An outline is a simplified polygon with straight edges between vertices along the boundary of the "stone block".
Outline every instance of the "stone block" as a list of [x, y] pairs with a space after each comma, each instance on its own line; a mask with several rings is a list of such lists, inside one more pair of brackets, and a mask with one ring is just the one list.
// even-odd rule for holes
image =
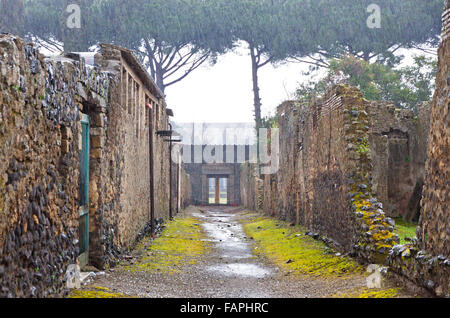
[[91, 148], [90, 154], [90, 158], [95, 159], [100, 159], [102, 158], [102, 154], [103, 152], [101, 148], [93, 148], [92, 150]]
[[62, 154], [65, 154], [69, 153], [70, 148], [69, 143], [69, 141], [64, 139], [63, 139], [61, 143], [61, 150]]
[[104, 137], [102, 136], [97, 135], [95, 136], [91, 136], [91, 145], [92, 149], [101, 148], [103, 148], [104, 144]]

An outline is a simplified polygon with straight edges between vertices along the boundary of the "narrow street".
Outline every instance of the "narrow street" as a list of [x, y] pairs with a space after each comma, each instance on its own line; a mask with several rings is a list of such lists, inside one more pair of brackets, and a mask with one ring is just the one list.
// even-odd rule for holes
[[[100, 275], [80, 290], [73, 291], [70, 297], [89, 298], [111, 297], [188, 298], [208, 297], [221, 298], [281, 298], [340, 297], [382, 297], [386, 295], [397, 297], [411, 297], [399, 289], [387, 286], [382, 290], [367, 290], [365, 269], [355, 263], [356, 271], [334, 275], [307, 275], [294, 270], [289, 270], [256, 252], [260, 247], [255, 238], [247, 236], [243, 226], [262, 216], [238, 208], [224, 207], [212, 207], [204, 208], [190, 207], [176, 217], [175, 221], [168, 223], [161, 236], [152, 241], [144, 239], [130, 256], [125, 259], [119, 266]], [[172, 238], [181, 248], [176, 249], [169, 244]], [[189, 222], [189, 227], [178, 226], [177, 222]], [[303, 234], [294, 234], [293, 238], [300, 238]], [[330, 257], [341, 258], [339, 253]], [[183, 238], [188, 243], [182, 244]], [[194, 231], [189, 233], [191, 227]]]

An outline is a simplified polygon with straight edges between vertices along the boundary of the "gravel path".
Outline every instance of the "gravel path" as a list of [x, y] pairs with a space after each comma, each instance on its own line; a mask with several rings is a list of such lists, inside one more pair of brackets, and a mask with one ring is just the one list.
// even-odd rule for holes
[[200, 297], [229, 298], [289, 298], [328, 297], [339, 292], [347, 292], [366, 286], [366, 279], [364, 275], [348, 275], [340, 278], [324, 279], [307, 276], [294, 275], [283, 271], [263, 259], [252, 254], [254, 242], [245, 236], [240, 220], [249, 216], [241, 210], [236, 208], [210, 208], [203, 210], [191, 206], [178, 217], [193, 216], [199, 220], [205, 232], [206, 239], [212, 243], [208, 252], [201, 256], [196, 264], [185, 264], [177, 274], [163, 273], [141, 272], [130, 273], [119, 267], [107, 272], [105, 276], [96, 279], [91, 285], [106, 287], [115, 292], [123, 293], [131, 296], [157, 298], [196, 298]]

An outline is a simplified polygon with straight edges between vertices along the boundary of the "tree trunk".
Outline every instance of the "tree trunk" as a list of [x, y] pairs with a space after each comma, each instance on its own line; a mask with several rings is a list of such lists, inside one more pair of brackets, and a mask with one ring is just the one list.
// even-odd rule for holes
[[261, 100], [259, 91], [258, 78], [258, 73], [259, 67], [257, 59], [256, 49], [250, 45], [251, 56], [252, 66], [252, 77], [254, 97], [255, 124], [256, 134], [256, 139], [257, 145], [256, 149], [257, 159], [257, 167], [258, 165], [257, 173], [259, 176], [260, 168], [259, 170], [260, 162], [260, 152], [259, 145], [260, 133], [259, 129], [262, 127], [261, 110], [261, 105], [262, 107]]
[[156, 78], [155, 78], [157, 86], [159, 87], [163, 94], [164, 92], [165, 94], [165, 87], [166, 89], [164, 82], [164, 72], [162, 68], [157, 63], [155, 72]]
[[259, 66], [256, 59], [257, 59], [255, 52], [255, 49], [251, 46], [250, 46], [252, 65], [252, 78], [253, 84], [254, 100], [255, 122], [256, 126], [254, 127], [258, 130], [262, 126], [261, 111], [261, 105], [262, 107], [261, 100], [259, 91], [258, 78], [258, 74]]

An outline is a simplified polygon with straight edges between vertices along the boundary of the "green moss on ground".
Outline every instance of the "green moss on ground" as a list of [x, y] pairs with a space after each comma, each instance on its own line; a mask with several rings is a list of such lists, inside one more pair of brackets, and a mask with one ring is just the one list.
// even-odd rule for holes
[[244, 224], [244, 229], [248, 237], [253, 237], [257, 244], [254, 251], [257, 255], [265, 256], [275, 264], [281, 268], [301, 274], [307, 274], [315, 276], [339, 276], [344, 274], [357, 273], [362, 273], [363, 269], [356, 261], [348, 257], [336, 256], [337, 252], [327, 247], [324, 243], [315, 240], [309, 236], [305, 235], [305, 229], [300, 226], [291, 226], [285, 222], [265, 217], [260, 217], [249, 221], [248, 223]]
[[169, 223], [167, 225], [160, 236], [150, 243], [149, 239], [144, 239], [137, 247], [143, 256], [137, 263], [127, 266], [123, 268], [131, 272], [142, 271], [161, 272], [174, 273], [179, 272], [182, 264], [195, 264], [199, 256], [206, 252], [207, 246], [207, 242], [203, 240], [204, 236], [199, 220], [189, 216], [189, 218], [177, 218]]
[[116, 293], [111, 291], [110, 289], [98, 286], [94, 286], [87, 290], [74, 290], [70, 293], [69, 298], [131, 298], [131, 297], [121, 293]]
[[397, 218], [395, 219], [396, 225], [395, 233], [400, 237], [400, 244], [405, 244], [410, 243], [404, 239], [407, 237], [410, 238], [414, 238], [416, 235], [416, 230], [418, 225], [413, 223], [410, 223], [406, 221], [401, 218]]
[[363, 289], [352, 291], [354, 292], [346, 293], [339, 293], [335, 295], [331, 296], [334, 298], [397, 298], [399, 295], [400, 289], [398, 288], [380, 289], [373, 289], [363, 288]]

